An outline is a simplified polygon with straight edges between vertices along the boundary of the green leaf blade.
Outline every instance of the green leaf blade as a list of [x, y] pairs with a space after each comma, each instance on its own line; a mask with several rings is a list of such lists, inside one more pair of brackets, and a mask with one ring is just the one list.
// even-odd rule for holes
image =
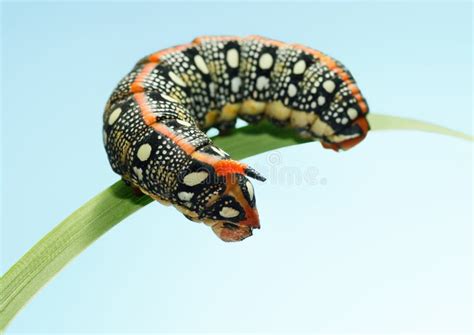
[[[35, 245], [0, 278], [0, 331], [3, 331], [14, 317], [38, 291], [75, 257], [101, 236], [114, 226], [136, 211], [152, 202], [151, 198], [144, 195], [138, 196], [134, 194], [131, 188], [125, 185], [121, 180], [114, 184], [87, 202], [57, 226]], [[290, 129], [277, 128], [268, 122], [263, 122], [259, 124], [236, 129], [227, 136], [213, 138], [214, 143], [224, 149], [235, 159], [241, 159], [271, 150], [309, 141], [295, 137], [294, 131]], [[435, 133], [454, 137], [470, 141], [474, 141], [472, 136], [440, 126], [416, 120], [384, 115], [370, 114], [368, 118], [371, 125], [372, 130], [415, 130]]]

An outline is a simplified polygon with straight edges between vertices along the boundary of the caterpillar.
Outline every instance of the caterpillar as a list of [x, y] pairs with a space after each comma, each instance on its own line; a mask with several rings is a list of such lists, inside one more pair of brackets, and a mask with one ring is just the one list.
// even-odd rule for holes
[[369, 129], [367, 119], [368, 107], [350, 72], [338, 61], [321, 52], [299, 44], [289, 44], [259, 36], [238, 37], [232, 36], [205, 36], [196, 38], [190, 43], [176, 46], [156, 52], [140, 60], [129, 74], [120, 81], [107, 102], [103, 118], [103, 141], [112, 168], [128, 184], [164, 204], [172, 204], [190, 220], [205, 223], [224, 241], [240, 241], [252, 235], [252, 230], [260, 227], [253, 185], [247, 177], [263, 181], [264, 177], [250, 166], [231, 159], [227, 153], [215, 146], [205, 132], [214, 126], [223, 135], [236, 126], [236, 119], [240, 118], [252, 124], [265, 118], [277, 125], [295, 128], [299, 136], [319, 140], [325, 148], [348, 150], [364, 139]]

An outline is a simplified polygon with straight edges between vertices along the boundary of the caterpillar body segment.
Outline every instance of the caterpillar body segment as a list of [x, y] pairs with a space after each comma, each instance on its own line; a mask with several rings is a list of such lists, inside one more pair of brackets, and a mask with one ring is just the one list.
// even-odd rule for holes
[[288, 44], [258, 36], [241, 37], [229, 36], [206, 36], [196, 38], [193, 42], [159, 51], [140, 60], [131, 72], [122, 79], [107, 102], [104, 114], [104, 142], [112, 168], [128, 182], [156, 200], [173, 205], [189, 219], [206, 223], [224, 241], [239, 241], [251, 235], [253, 229], [260, 227], [254, 189], [248, 177], [264, 181], [264, 177], [247, 165], [233, 160], [221, 149], [214, 145], [205, 132], [213, 126], [223, 133], [233, 128], [238, 117], [254, 124], [265, 117], [277, 125], [295, 128], [300, 135], [321, 141], [324, 147], [336, 150], [351, 148], [365, 138], [370, 126], [366, 119], [368, 107], [349, 71], [340, 63], [318, 51], [297, 44]]

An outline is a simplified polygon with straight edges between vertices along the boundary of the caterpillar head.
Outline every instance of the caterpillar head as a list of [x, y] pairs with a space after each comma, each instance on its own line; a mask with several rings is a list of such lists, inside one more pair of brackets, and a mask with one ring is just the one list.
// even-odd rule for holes
[[240, 241], [252, 235], [252, 229], [260, 229], [259, 215], [257, 210], [253, 185], [243, 174], [232, 174], [225, 176], [225, 181], [226, 187], [223, 193], [215, 196], [210, 205], [205, 212], [215, 234], [224, 241]]
[[221, 160], [210, 165], [200, 165], [198, 170], [191, 171], [182, 177], [183, 185], [187, 186], [186, 193], [181, 192], [177, 195], [187, 195], [189, 199], [187, 206], [191, 211], [183, 213], [190, 219], [194, 221], [201, 221], [210, 226], [218, 237], [227, 242], [240, 241], [252, 235], [252, 230], [260, 228], [258, 211], [256, 207], [254, 188], [247, 176], [263, 181], [266, 180], [258, 172], [244, 164], [231, 160]]

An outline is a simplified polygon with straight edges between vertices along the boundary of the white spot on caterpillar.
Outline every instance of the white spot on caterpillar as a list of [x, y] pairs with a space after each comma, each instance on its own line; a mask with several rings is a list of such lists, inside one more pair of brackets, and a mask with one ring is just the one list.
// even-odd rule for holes
[[183, 201], [190, 201], [194, 194], [190, 192], [179, 192], [178, 194], [178, 198]]
[[209, 88], [210, 96], [213, 97], [215, 96], [215, 85], [213, 82], [209, 84]]
[[189, 186], [194, 186], [199, 184], [203, 182], [208, 176], [208, 172], [204, 171], [199, 171], [201, 172], [193, 172], [185, 176], [183, 180], [184, 184], [188, 185]]
[[237, 93], [238, 93], [242, 82], [240, 77], [234, 77], [231, 82], [231, 88], [232, 92]]
[[202, 73], [207, 74], [209, 73], [209, 70], [204, 60], [201, 55], [195, 55], [194, 58], [194, 62], [197, 67]]
[[141, 168], [133, 167], [133, 171], [134, 173], [140, 181], [143, 179], [143, 172]]
[[162, 93], [159, 94], [163, 97], [161, 98], [163, 98], [168, 101], [176, 103], [178, 103], [178, 101], [170, 96], [166, 94]]
[[113, 125], [116, 121], [120, 115], [122, 111], [121, 108], [117, 108], [109, 115], [108, 122], [109, 125]]
[[260, 91], [265, 89], [269, 87], [269, 79], [267, 77], [263, 76], [259, 76], [257, 79], [256, 84], [256, 89]]
[[331, 93], [333, 92], [335, 88], [335, 84], [334, 81], [330, 80], [326, 80], [322, 85], [325, 90], [329, 93]]
[[317, 100], [318, 104], [322, 106], [323, 104], [324, 106], [325, 101], [326, 101], [324, 96], [319, 96]]
[[261, 55], [259, 59], [259, 67], [264, 70], [270, 69], [272, 67], [273, 63], [273, 58], [269, 53], [265, 53]]
[[137, 152], [137, 157], [142, 161], [146, 161], [150, 156], [152, 148], [150, 144], [146, 143], [140, 146]]
[[290, 97], [294, 97], [296, 95], [297, 91], [297, 89], [295, 85], [294, 84], [290, 84], [288, 87], [288, 94]]
[[169, 74], [169, 76], [173, 82], [174, 82], [178, 85], [184, 87], [186, 87], [186, 83], [177, 75], [174, 72], [170, 71]]
[[316, 102], [314, 101], [310, 103], [312, 104], [310, 105], [312, 109], [315, 109], [317, 106]]
[[103, 130], [103, 143], [106, 144], [107, 144], [107, 134], [105, 130]]
[[239, 55], [238, 51], [234, 48], [227, 50], [226, 58], [227, 62], [230, 67], [234, 68], [238, 67], [239, 63]]
[[188, 122], [183, 120], [177, 119], [176, 118], [176, 122], [186, 127], [188, 127], [192, 125]]
[[306, 64], [304, 60], [300, 60], [294, 65], [293, 69], [293, 73], [297, 75], [300, 74], [304, 73], [304, 72], [306, 69]]
[[220, 211], [219, 213], [222, 217], [227, 218], [231, 218], [235, 217], [239, 215], [239, 211], [238, 211], [233, 208], [229, 207], [223, 207]]
[[357, 117], [358, 113], [357, 113], [356, 109], [352, 108], [348, 108], [347, 111], [347, 115], [353, 120]]
[[250, 199], [251, 200], [253, 200], [254, 196], [254, 190], [253, 185], [249, 182], [251, 181], [247, 181], [246, 184], [246, 188], [247, 188]]
[[344, 124], [344, 125], [348, 123], [348, 119], [345, 117], [343, 118], [342, 119], [342, 124]]

